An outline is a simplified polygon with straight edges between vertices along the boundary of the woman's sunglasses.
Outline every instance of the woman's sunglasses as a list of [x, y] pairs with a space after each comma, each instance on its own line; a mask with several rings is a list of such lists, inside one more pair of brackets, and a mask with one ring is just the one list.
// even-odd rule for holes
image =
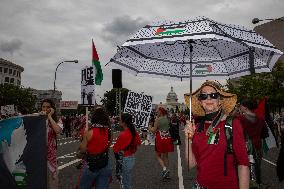
[[217, 98], [221, 95], [217, 92], [215, 93], [210, 93], [208, 94], [204, 93], [200, 93], [198, 96], [198, 100], [204, 100], [208, 99], [208, 96], [210, 96], [210, 99], [219, 99]]

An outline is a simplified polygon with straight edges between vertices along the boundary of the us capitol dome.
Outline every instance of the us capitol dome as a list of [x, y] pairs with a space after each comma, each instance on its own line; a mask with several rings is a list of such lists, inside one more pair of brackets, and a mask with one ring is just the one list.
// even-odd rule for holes
[[171, 89], [170, 91], [167, 95], [166, 99], [166, 103], [159, 102], [161, 103], [157, 106], [159, 107], [163, 107], [169, 111], [174, 112], [179, 111], [183, 111], [187, 108], [186, 107], [184, 103], [179, 103], [178, 100], [177, 94], [175, 93], [173, 88], [171, 85]]
[[174, 107], [179, 105], [177, 95], [173, 90], [173, 88], [171, 85], [171, 90], [168, 94], [166, 100], [166, 104], [170, 106], [173, 106]]

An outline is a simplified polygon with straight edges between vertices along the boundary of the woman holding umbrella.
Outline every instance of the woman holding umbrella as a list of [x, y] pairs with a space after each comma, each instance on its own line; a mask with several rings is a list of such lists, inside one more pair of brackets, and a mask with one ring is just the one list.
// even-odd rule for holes
[[[234, 109], [237, 99], [236, 95], [224, 92], [218, 83], [211, 81], [206, 81], [192, 95], [192, 111], [195, 116], [201, 116], [200, 123], [188, 122], [185, 129], [186, 141], [186, 156], [189, 168], [195, 167], [196, 165], [198, 171], [196, 181], [193, 188], [214, 189], [249, 189], [249, 162], [242, 127], [240, 121], [237, 119], [229, 116], [230, 112]], [[228, 139], [228, 134], [224, 134], [229, 130], [224, 127], [232, 127], [231, 144]], [[228, 145], [232, 146], [231, 152], [228, 151]]]

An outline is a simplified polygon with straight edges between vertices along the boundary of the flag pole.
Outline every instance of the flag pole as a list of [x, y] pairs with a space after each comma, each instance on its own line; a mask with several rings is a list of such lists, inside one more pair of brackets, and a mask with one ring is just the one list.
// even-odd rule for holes
[[88, 129], [88, 117], [89, 111], [88, 110], [88, 106], [86, 106], [86, 117], [85, 115], [86, 119], [85, 131], [89, 130]]

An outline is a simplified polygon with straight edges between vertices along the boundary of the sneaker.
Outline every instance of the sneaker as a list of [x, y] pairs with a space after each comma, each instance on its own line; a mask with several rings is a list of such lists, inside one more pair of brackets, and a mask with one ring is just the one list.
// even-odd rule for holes
[[164, 170], [163, 169], [162, 174], [163, 179], [169, 179], [170, 177], [170, 171], [168, 170]]
[[172, 143], [175, 145], [178, 145], [178, 140], [176, 140]]

